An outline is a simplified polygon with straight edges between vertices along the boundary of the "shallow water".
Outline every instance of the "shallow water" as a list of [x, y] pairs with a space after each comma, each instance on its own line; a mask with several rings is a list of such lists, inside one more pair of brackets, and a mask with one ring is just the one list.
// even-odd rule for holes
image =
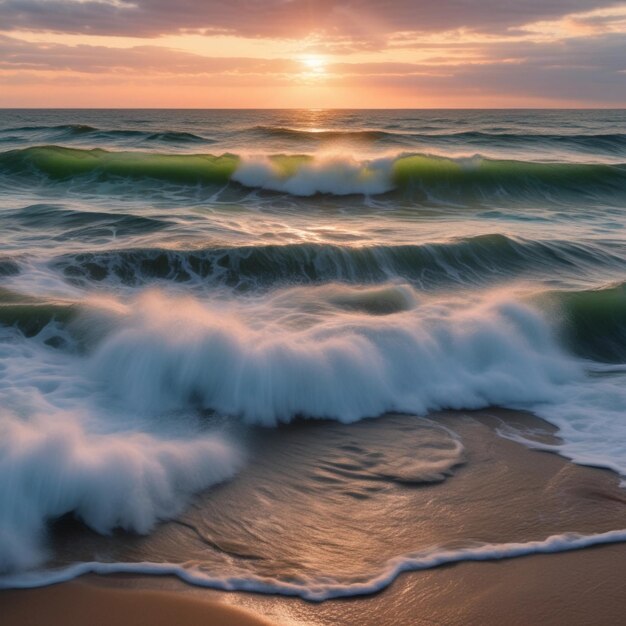
[[[584, 464], [606, 467], [626, 476], [626, 240], [626, 115], [625, 111], [9, 111], [0, 112], [0, 402], [0, 503], [0, 568], [12, 571], [42, 566], [51, 558], [45, 532], [48, 522], [71, 513], [101, 534], [120, 529], [152, 533], [160, 521], [183, 515], [195, 493], [236, 476], [264, 446], [261, 430], [302, 418], [330, 419], [343, 425], [326, 429], [328, 452], [309, 459], [287, 436], [267, 454], [267, 462], [289, 470], [299, 455], [310, 467], [310, 489], [352, 500], [355, 519], [382, 484], [444, 479], [462, 459], [463, 440], [440, 425], [379, 420], [372, 446], [343, 442], [362, 419], [396, 412], [421, 415], [444, 409], [474, 410], [495, 405], [534, 412], [559, 428], [559, 440], [536, 444]], [[384, 529], [369, 528], [374, 554], [392, 559], [431, 546], [427, 538], [385, 548]], [[305, 587], [324, 574], [316, 560], [293, 562], [293, 576]], [[240, 523], [250, 535], [244, 549], [265, 549], [252, 520], [240, 521], [236, 509], [220, 523]], [[226, 558], [205, 570], [222, 581], [241, 575], [240, 565]], [[198, 559], [176, 544], [153, 557], [175, 563]], [[372, 570], [354, 561], [343, 575], [368, 577]], [[279, 510], [280, 490], [265, 496], [268, 511]], [[414, 505], [397, 500], [398, 520]]]

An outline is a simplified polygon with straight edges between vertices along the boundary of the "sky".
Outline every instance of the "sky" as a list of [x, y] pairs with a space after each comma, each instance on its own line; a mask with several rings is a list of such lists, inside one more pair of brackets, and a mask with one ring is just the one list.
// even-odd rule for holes
[[0, 107], [333, 108], [395, 108], [626, 107], [626, 1], [593, 0], [0, 0]]

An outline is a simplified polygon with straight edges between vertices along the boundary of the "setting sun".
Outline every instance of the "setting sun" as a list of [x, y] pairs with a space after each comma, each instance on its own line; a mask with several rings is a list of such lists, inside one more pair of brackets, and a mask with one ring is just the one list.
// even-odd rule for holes
[[304, 57], [300, 60], [310, 73], [321, 74], [325, 72], [326, 66], [326, 60], [320, 56], [314, 55], [311, 55]]

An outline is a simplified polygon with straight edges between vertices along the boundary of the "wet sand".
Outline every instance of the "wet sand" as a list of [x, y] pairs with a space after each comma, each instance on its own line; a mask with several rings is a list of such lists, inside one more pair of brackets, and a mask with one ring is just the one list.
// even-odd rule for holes
[[[561, 554], [535, 556], [500, 562], [468, 563], [403, 576], [384, 592], [370, 597], [328, 602], [320, 605], [291, 599], [189, 589], [174, 581], [157, 581], [141, 578], [69, 583], [37, 590], [0, 592], [0, 610], [3, 626], [196, 626], [260, 626], [272, 624], [288, 626], [336, 626], [340, 625], [385, 626], [411, 625], [488, 626], [526, 626], [540, 624], [547, 626], [615, 626], [623, 622], [626, 611], [623, 580], [626, 573], [626, 546], [621, 544]], [[156, 585], [168, 590], [141, 589], [144, 585], [152, 587]], [[131, 588], [122, 590], [111, 586], [125, 585]]]
[[240, 609], [221, 603], [198, 599], [171, 592], [143, 591], [131, 591], [107, 588], [81, 582], [73, 582], [68, 584], [27, 591], [7, 591], [0, 595], [2, 624], [10, 626], [145, 626], [201, 625], [206, 626], [268, 626], [269, 622]]
[[[252, 458], [242, 477], [200, 498], [185, 520], [195, 531], [166, 523], [148, 538], [119, 537], [104, 538], [71, 529], [60, 530], [56, 550], [86, 557], [115, 546], [115, 558], [145, 559], [153, 552], [191, 555], [199, 549], [194, 536], [210, 527], [212, 540], [224, 558], [255, 550], [250, 567], [274, 576], [283, 572], [288, 559], [294, 572], [304, 568], [310, 561], [312, 569], [333, 568], [338, 573], [372, 566], [372, 555], [380, 554], [381, 563], [390, 555], [406, 553], [408, 545], [437, 545], [464, 540], [487, 542], [528, 541], [568, 532], [590, 534], [626, 528], [626, 495], [616, 475], [604, 470], [578, 466], [554, 454], [536, 451], [498, 436], [494, 429], [513, 426], [545, 441], [554, 441], [554, 428], [526, 414], [497, 411], [438, 415], [435, 420], [458, 433], [465, 447], [463, 461], [444, 482], [428, 484], [383, 483], [386, 488], [366, 499], [346, 496], [343, 484], [335, 485], [333, 499], [319, 500], [334, 483], [307, 494], [306, 471], [294, 478], [294, 486], [303, 488], [299, 503], [285, 478], [279, 492], [264, 492], [268, 508], [278, 516], [268, 521], [262, 508], [246, 517], [240, 506], [253, 493], [296, 471], [293, 459], [281, 464], [281, 451], [296, 450], [298, 468], [308, 468], [307, 453], [315, 466], [327, 461], [322, 445], [334, 437], [341, 443], [344, 431], [363, 446], [377, 443], [384, 448], [377, 420], [347, 426], [318, 424], [290, 426], [258, 437], [258, 458]], [[174, 579], [139, 576], [86, 577], [80, 581], [42, 590], [0, 593], [0, 612], [3, 626], [95, 624], [85, 613], [75, 612], [74, 606], [115, 606], [115, 621], [108, 616], [107, 624], [167, 623], [149, 620], [131, 621], [154, 605], [176, 607], [175, 624], [247, 623], [214, 612], [227, 606], [238, 606], [276, 624], [333, 626], [474, 625], [615, 625], [626, 615], [626, 543], [576, 551], [479, 563], [464, 563], [400, 575], [393, 584], [375, 595], [315, 604], [292, 598], [244, 593], [227, 593], [187, 586]], [[411, 439], [411, 417], [390, 417], [384, 432], [406, 427], [404, 437]], [[250, 535], [247, 545], [228, 508], [239, 502], [238, 517]], [[347, 479], [353, 490], [370, 484], [355, 468]], [[298, 505], [314, 519], [311, 528], [319, 532], [305, 542], [312, 529], [298, 530], [306, 522]], [[324, 503], [319, 518], [310, 507], [312, 502]], [[166, 609], [157, 609], [159, 619], [167, 616]], [[361, 545], [371, 533], [370, 546]], [[207, 543], [201, 544], [209, 559]]]

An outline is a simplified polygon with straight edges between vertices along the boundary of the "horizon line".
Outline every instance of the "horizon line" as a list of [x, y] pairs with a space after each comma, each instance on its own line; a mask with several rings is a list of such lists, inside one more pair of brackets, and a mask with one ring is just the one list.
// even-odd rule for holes
[[129, 106], [101, 107], [65, 107], [19, 106], [15, 107], [7, 106], [0, 106], [0, 111], [17, 110], [47, 111], [60, 110], [90, 110], [94, 111], [113, 110], [165, 110], [188, 111], [443, 111], [561, 111], [565, 110], [580, 111], [588, 110], [599, 111], [619, 111], [626, 110], [626, 104], [619, 106], [568, 106], [560, 107], [556, 106], [536, 107], [160, 107], [156, 106], [138, 107]]

